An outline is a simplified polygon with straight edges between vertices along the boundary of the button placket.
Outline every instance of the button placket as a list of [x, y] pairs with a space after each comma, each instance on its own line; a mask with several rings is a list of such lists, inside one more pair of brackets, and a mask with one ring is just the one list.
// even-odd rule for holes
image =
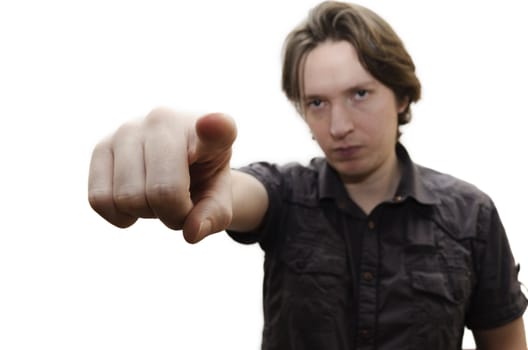
[[374, 339], [377, 311], [377, 288], [376, 277], [377, 273], [379, 256], [378, 245], [378, 235], [376, 222], [373, 218], [369, 218], [366, 224], [366, 231], [362, 238], [363, 240], [361, 254], [361, 259], [358, 294], [358, 309], [357, 348], [362, 350], [373, 349], [375, 343]]

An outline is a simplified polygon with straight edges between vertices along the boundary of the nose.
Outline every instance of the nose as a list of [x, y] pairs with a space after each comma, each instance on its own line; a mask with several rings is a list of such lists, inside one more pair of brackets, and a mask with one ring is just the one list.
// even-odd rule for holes
[[336, 139], [341, 139], [345, 137], [354, 130], [354, 125], [353, 118], [352, 114], [348, 111], [346, 107], [341, 104], [334, 104], [331, 110], [330, 127], [329, 131], [331, 136]]

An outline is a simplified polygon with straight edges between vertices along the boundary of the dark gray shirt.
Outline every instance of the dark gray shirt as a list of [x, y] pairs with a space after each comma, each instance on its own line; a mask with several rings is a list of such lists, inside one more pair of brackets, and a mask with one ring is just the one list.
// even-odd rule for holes
[[244, 233], [228, 232], [234, 239], [243, 243], [259, 243], [265, 252], [263, 300], [264, 304], [264, 324], [262, 350], [309, 349], [378, 349], [453, 350], [461, 348], [464, 326], [474, 329], [486, 329], [504, 325], [522, 316], [527, 304], [517, 279], [518, 272], [500, 218], [491, 199], [472, 185], [450, 176], [414, 164], [400, 143], [396, 149], [403, 170], [401, 182], [393, 199], [380, 204], [367, 216], [350, 198], [337, 174], [323, 158], [314, 159], [308, 167], [295, 164], [280, 166], [263, 163], [256, 163], [242, 169], [263, 183], [269, 195], [269, 207], [262, 224], [255, 232]]

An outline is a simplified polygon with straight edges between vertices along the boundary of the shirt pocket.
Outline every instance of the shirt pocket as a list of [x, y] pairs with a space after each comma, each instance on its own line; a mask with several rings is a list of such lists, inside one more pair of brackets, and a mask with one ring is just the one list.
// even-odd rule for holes
[[285, 291], [298, 297], [307, 298], [332, 298], [327, 294], [335, 294], [334, 299], [341, 291], [341, 287], [346, 284], [346, 272], [347, 270], [346, 257], [343, 246], [343, 251], [332, 246], [326, 245], [322, 242], [306, 241], [298, 241], [287, 244], [282, 254], [281, 259], [284, 266], [284, 277], [283, 281]]
[[340, 253], [340, 250], [330, 246], [326, 246], [320, 242], [302, 241], [297, 241], [286, 245], [281, 257], [284, 268], [282, 279], [282, 293], [283, 305], [286, 312], [289, 324], [294, 324], [300, 329], [322, 330], [334, 328], [337, 315], [341, 314], [346, 302], [346, 290], [347, 286], [346, 271], [346, 256]]
[[462, 335], [464, 324], [465, 305], [470, 292], [470, 279], [466, 274], [455, 271], [442, 271], [438, 272], [422, 271], [411, 271], [411, 287], [415, 302], [412, 309], [414, 323], [413, 330], [412, 349], [447, 349], [456, 348], [459, 339]]
[[329, 275], [340, 276], [344, 274], [346, 269], [346, 264], [345, 257], [335, 251], [331, 248], [317, 246], [322, 243], [316, 242], [306, 241], [291, 244], [286, 248], [282, 256], [283, 262], [292, 273], [304, 275]]
[[411, 285], [415, 292], [429, 294], [423, 299], [429, 299], [433, 300], [437, 298], [442, 302], [448, 302], [455, 305], [463, 302], [470, 290], [469, 278], [465, 277], [464, 274], [452, 271], [453, 272], [435, 272], [413, 271], [411, 273]]

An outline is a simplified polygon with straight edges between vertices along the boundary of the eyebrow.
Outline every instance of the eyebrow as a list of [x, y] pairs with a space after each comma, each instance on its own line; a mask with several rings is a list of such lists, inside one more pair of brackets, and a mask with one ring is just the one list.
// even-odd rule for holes
[[[363, 81], [353, 85], [345, 89], [344, 91], [349, 92], [351, 92], [359, 90], [372, 88], [372, 85], [375, 85], [376, 81], [375, 79], [371, 79], [369, 80]], [[311, 100], [320, 98], [324, 96], [323, 94], [311, 93], [310, 94], [306, 94], [303, 96], [303, 100]]]

